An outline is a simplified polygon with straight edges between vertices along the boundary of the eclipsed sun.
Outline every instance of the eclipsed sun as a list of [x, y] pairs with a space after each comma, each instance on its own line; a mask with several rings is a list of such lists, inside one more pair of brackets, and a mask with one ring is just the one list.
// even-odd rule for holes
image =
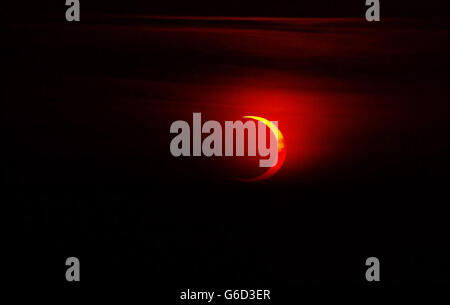
[[264, 118], [256, 116], [246, 116], [242, 117], [256, 120], [263, 123], [269, 128], [276, 138], [277, 142], [278, 152], [278, 156], [277, 163], [271, 167], [263, 173], [255, 177], [249, 178], [239, 178], [239, 180], [247, 182], [254, 182], [264, 180], [269, 178], [279, 171], [285, 160], [286, 154], [286, 146], [285, 139], [282, 133], [277, 126], [277, 125]]

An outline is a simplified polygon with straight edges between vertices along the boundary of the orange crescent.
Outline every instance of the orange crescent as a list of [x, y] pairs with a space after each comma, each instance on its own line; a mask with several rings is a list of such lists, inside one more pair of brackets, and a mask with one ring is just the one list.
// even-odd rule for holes
[[277, 140], [278, 148], [278, 159], [276, 164], [260, 175], [252, 178], [239, 178], [239, 180], [247, 182], [252, 182], [264, 180], [269, 178], [275, 174], [280, 169], [283, 164], [285, 160], [286, 154], [286, 147], [285, 140], [283, 135], [277, 126], [268, 120], [264, 118], [256, 116], [245, 116], [242, 118], [248, 118], [256, 120], [261, 122], [265, 124], [272, 132], [275, 136]]

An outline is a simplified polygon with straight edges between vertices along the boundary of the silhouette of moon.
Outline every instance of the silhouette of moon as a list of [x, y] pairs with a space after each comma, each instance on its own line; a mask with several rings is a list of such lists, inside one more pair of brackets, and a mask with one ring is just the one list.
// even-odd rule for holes
[[268, 120], [264, 118], [256, 116], [245, 116], [242, 118], [249, 118], [264, 123], [268, 127], [275, 136], [277, 140], [278, 148], [278, 159], [276, 164], [271, 167], [266, 171], [260, 175], [250, 178], [239, 178], [239, 180], [247, 182], [254, 182], [264, 180], [269, 178], [275, 174], [280, 169], [283, 164], [285, 160], [286, 154], [286, 147], [285, 140], [283, 135], [277, 126]]

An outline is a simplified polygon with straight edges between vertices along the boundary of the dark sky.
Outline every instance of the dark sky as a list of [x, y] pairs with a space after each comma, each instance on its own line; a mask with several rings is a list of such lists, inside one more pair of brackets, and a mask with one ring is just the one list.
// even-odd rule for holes
[[[276, 1], [270, 0], [219, 0], [215, 1], [207, 0], [169, 0], [161, 1], [139, 0], [116, 1], [100, 0], [80, 0], [82, 13], [98, 12], [105, 13], [125, 13], [176, 15], [210, 15], [233, 16], [268, 16], [291, 17], [364, 17], [365, 7], [365, 0], [352, 0], [342, 1], [334, 0], [304, 1], [280, 0]], [[426, 18], [448, 16], [448, 0], [429, 0], [425, 1], [413, 0], [381, 0], [382, 17], [422, 17]], [[65, 10], [65, 0], [43, 0], [26, 2], [16, 1], [11, 4], [14, 11], [5, 15], [12, 19], [22, 20], [30, 15], [41, 13], [58, 13]]]
[[[16, 0], [14, 12], [4, 14], [15, 23], [10, 30], [11, 44], [3, 43], [8, 53], [2, 107], [6, 133], [3, 139], [5, 193], [2, 201], [22, 211], [16, 236], [17, 278], [35, 287], [63, 287], [66, 257], [81, 257], [84, 272], [82, 288], [120, 285], [121, 292], [126, 286], [145, 287], [146, 296], [158, 297], [164, 289], [221, 287], [252, 288], [286, 284], [286, 290], [275, 294], [282, 297], [294, 292], [296, 300], [310, 290], [309, 282], [321, 288], [313, 297], [339, 294], [325, 292], [322, 283], [354, 293], [358, 287], [367, 293], [364, 277], [366, 257], [377, 256], [382, 260], [382, 286], [375, 286], [374, 294], [390, 284], [406, 284], [397, 292], [411, 291], [411, 283], [448, 281], [448, 99], [448, 24], [427, 25], [436, 15], [447, 16], [448, 0], [382, 0], [382, 16], [422, 17], [427, 20], [386, 21], [375, 25], [364, 21], [365, 0], [292, 0], [193, 0], [157, 2], [153, 0], [81, 0], [81, 23], [65, 22], [65, 0]], [[194, 111], [221, 122], [250, 114], [279, 119], [290, 152], [280, 173], [264, 183], [247, 185], [233, 179], [244, 172], [236, 159], [176, 159], [169, 154], [170, 124], [177, 119], [190, 120]], [[126, 23], [128, 14], [339, 17], [354, 16], [360, 20], [259, 22], [154, 22], [128, 26], [86, 17], [91, 13], [117, 13]], [[174, 300], [175, 295], [167, 293], [164, 300]]]

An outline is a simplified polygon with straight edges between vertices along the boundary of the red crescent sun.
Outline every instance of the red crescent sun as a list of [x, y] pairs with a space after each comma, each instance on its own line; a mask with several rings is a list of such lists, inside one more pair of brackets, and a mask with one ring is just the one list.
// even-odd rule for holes
[[249, 118], [264, 123], [271, 131], [275, 136], [277, 140], [278, 150], [278, 159], [276, 164], [271, 167], [263, 173], [255, 177], [249, 178], [239, 178], [239, 180], [247, 182], [254, 182], [264, 180], [269, 178], [273, 176], [280, 169], [283, 164], [285, 160], [286, 154], [286, 146], [285, 139], [283, 135], [277, 126], [268, 120], [264, 118], [256, 116], [245, 116], [242, 118]]

